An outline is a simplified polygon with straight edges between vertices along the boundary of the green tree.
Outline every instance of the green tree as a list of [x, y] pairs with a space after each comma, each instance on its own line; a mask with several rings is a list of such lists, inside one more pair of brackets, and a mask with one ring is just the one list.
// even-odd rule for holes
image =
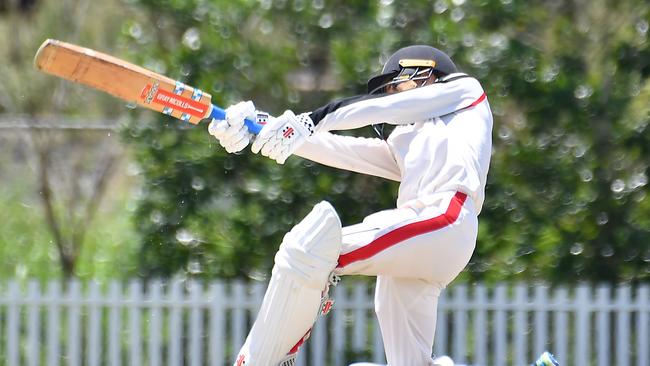
[[489, 55], [493, 45], [500, 45], [504, 52], [496, 57], [487, 57], [477, 72], [483, 69], [496, 114], [495, 149], [481, 241], [472, 269], [474, 273], [496, 267], [507, 277], [543, 278], [557, 282], [587, 280], [596, 281], [647, 280], [650, 256], [647, 194], [649, 119], [649, 51], [647, 38], [649, 7], [647, 3], [635, 1], [612, 2], [608, 1], [583, 2], [566, 1], [539, 5], [520, 2], [503, 3], [491, 8], [481, 27], [487, 36], [483, 47], [473, 47], [471, 52]]
[[[127, 271], [117, 272], [105, 263], [114, 260], [122, 266], [128, 261], [123, 254], [129, 250], [123, 246], [131, 239], [132, 231], [127, 220], [123, 220], [124, 213], [115, 214], [116, 206], [124, 208], [125, 177], [116, 177], [115, 172], [125, 170], [125, 152], [117, 137], [111, 138], [110, 130], [92, 130], [94, 122], [100, 119], [108, 124], [119, 116], [124, 103], [39, 72], [33, 66], [34, 53], [47, 37], [88, 45], [111, 52], [119, 50], [116, 35], [120, 34], [120, 24], [129, 5], [119, 2], [94, 2], [90, 0], [13, 0], [0, 2], [0, 117], [4, 128], [5, 122], [20, 121], [27, 129], [2, 129], [1, 180], [0, 199], [3, 209], [0, 215], [0, 275], [22, 278], [50, 278], [56, 276], [108, 277], [122, 275]], [[106, 204], [106, 195], [114, 199]], [[75, 128], [75, 124], [89, 129]]]

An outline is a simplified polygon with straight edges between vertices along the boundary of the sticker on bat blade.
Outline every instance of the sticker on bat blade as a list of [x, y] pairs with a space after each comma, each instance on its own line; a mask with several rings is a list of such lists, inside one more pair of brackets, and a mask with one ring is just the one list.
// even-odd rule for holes
[[147, 84], [143, 89], [140, 96], [146, 104], [150, 104], [152, 101], [159, 88], [159, 83], [157, 82], [153, 82], [153, 84]]
[[167, 108], [199, 118], [203, 118], [208, 111], [209, 105], [201, 103], [199, 101], [188, 98], [160, 88], [158, 82], [155, 81], [151, 84], [147, 84], [143, 89], [140, 96], [144, 103], [149, 104], [154, 103], [159, 104]]

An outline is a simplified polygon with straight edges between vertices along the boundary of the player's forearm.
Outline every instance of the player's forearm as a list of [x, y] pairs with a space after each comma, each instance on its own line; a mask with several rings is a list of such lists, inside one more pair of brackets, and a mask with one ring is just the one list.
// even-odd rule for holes
[[465, 77], [453, 81], [439, 83], [394, 94], [386, 94], [379, 96], [360, 96], [329, 104], [312, 112], [311, 116], [315, 123], [317, 131], [327, 131], [353, 129], [377, 123], [404, 124], [425, 120], [449, 114], [465, 108], [473, 103], [483, 94], [483, 89], [475, 78]]
[[386, 143], [379, 139], [360, 138], [356, 137], [336, 135], [329, 133], [316, 133], [297, 149], [295, 154], [309, 160], [325, 165], [336, 168], [380, 177], [396, 181], [400, 181], [400, 172]]

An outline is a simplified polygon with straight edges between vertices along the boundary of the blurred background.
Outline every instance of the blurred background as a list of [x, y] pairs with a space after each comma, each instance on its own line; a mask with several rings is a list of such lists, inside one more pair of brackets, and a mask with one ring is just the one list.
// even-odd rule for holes
[[[650, 168], [650, 3], [642, 0], [564, 0], [542, 1], [494, 0], [383, 0], [379, 1], [307, 0], [0, 0], [0, 280], [3, 288], [57, 280], [100, 284], [160, 280], [231, 281], [254, 286], [267, 280], [281, 237], [320, 200], [332, 201], [347, 226], [373, 212], [394, 206], [397, 186], [392, 182], [331, 169], [292, 156], [284, 166], [249, 152], [229, 155], [207, 133], [207, 124], [193, 126], [138, 108], [97, 92], [35, 71], [32, 58], [43, 40], [53, 38], [93, 48], [133, 62], [212, 93], [214, 103], [223, 107], [251, 98], [259, 109], [278, 115], [286, 109], [309, 111], [335, 98], [364, 93], [366, 79], [379, 72], [383, 63], [396, 48], [415, 43], [432, 45], [449, 53], [461, 70], [480, 79], [495, 114], [493, 155], [476, 252], [455, 284], [495, 286], [516, 283], [555, 287], [582, 285], [638, 288], [650, 282], [650, 203], [648, 183]], [[647, 309], [640, 318], [647, 332]], [[371, 136], [370, 128], [353, 133]], [[636, 358], [647, 363], [647, 351]], [[631, 342], [648, 339], [633, 336]]]

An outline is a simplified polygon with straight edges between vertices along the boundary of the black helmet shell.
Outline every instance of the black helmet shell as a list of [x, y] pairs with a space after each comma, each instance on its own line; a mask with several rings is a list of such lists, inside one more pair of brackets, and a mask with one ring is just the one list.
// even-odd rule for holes
[[439, 74], [447, 75], [458, 71], [456, 66], [448, 55], [436, 48], [426, 45], [412, 45], [400, 49], [391, 55], [384, 65], [381, 74], [373, 77], [368, 82], [368, 93], [370, 93], [384, 84], [390, 79], [398, 75], [403, 66], [399, 64], [401, 60], [422, 60], [433, 61], [433, 71]]

